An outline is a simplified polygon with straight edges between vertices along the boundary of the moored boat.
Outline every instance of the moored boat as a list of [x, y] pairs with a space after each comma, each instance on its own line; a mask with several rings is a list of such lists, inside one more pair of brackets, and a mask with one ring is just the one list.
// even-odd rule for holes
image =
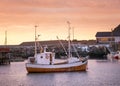
[[88, 56], [84, 57], [79, 57], [81, 56], [75, 57], [74, 58], [71, 54], [70, 47], [71, 47], [70, 40], [70, 27], [69, 30], [69, 34], [68, 38], [69, 36], [68, 45], [68, 53], [66, 52], [68, 59], [67, 59], [63, 61], [59, 61], [61, 62], [56, 61], [55, 57], [55, 53], [53, 52], [48, 52], [46, 51], [47, 47], [44, 47], [44, 50], [42, 49], [41, 48], [42, 52], [38, 53], [37, 54], [36, 47], [37, 49], [36, 44], [36, 38], [37, 40], [36, 35], [36, 25], [35, 27], [35, 53], [34, 57], [30, 57], [28, 58], [28, 62], [26, 64], [26, 69], [28, 73], [35, 72], [39, 73], [41, 72], [45, 73], [43, 72], [65, 72], [80, 71], [86, 71], [87, 67], [88, 60]]
[[120, 60], [120, 51], [116, 51], [118, 52], [111, 52], [107, 55], [107, 59], [110, 61], [115, 61]]
[[52, 52], [45, 52], [45, 51], [42, 53], [36, 54], [35, 57], [29, 57], [28, 59], [28, 63], [26, 63], [26, 68], [29, 73], [32, 72], [63, 72], [78, 71], [85, 71], [87, 68], [87, 59], [89, 58], [85, 57], [83, 59], [77, 58], [72, 57], [67, 60], [64, 60], [60, 62], [58, 61], [56, 61], [55, 56], [56, 55]]

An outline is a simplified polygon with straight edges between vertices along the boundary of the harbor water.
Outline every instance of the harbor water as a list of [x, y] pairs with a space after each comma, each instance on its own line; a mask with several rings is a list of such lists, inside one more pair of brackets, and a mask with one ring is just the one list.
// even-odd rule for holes
[[85, 72], [71, 72], [53, 73], [27, 73], [26, 69], [25, 68], [25, 62], [13, 62], [9, 65], [0, 65], [0, 86], [120, 86], [120, 62], [110, 62], [102, 60], [88, 60], [88, 70]]

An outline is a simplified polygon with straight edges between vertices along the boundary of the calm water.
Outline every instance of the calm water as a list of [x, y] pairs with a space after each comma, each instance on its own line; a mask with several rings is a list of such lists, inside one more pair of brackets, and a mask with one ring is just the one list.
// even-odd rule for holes
[[36, 73], [28, 74], [25, 68], [25, 62], [16, 62], [10, 64], [12, 65], [6, 65], [0, 66], [0, 86], [120, 86], [120, 62], [111, 62], [103, 61], [93, 60], [89, 60], [88, 66], [88, 70], [85, 72], [73, 72], [55, 73]]

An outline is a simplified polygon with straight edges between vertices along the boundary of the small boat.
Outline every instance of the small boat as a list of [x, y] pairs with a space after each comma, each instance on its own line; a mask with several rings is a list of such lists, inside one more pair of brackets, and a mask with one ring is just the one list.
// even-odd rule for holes
[[120, 51], [116, 51], [118, 52], [111, 52], [107, 55], [107, 59], [110, 61], [115, 61], [120, 60]]
[[[86, 71], [87, 67], [88, 60], [88, 56], [84, 57], [80, 57], [76, 58], [78, 57], [73, 57], [70, 52], [70, 33], [69, 31], [69, 35], [68, 48], [68, 59], [59, 61], [55, 59], [55, 53], [53, 52], [48, 52], [46, 51], [47, 47], [44, 47], [44, 48], [43, 52], [37, 53], [36, 50], [36, 36], [35, 37], [35, 53], [34, 57], [30, 57], [28, 58], [28, 62], [26, 64], [26, 69], [28, 73], [34, 73], [32, 72], [36, 73], [40, 73], [43, 72], [41, 73], [49, 72], [47, 73], [52, 72], [65, 72], [80, 71]], [[35, 29], [35, 34], [36, 34], [36, 30]]]

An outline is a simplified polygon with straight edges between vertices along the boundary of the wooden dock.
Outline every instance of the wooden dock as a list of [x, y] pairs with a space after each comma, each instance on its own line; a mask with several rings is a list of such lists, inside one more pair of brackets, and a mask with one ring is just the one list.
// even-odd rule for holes
[[6, 64], [10, 64], [10, 58], [9, 54], [8, 54], [10, 50], [8, 49], [10, 48], [0, 48], [0, 65]]

